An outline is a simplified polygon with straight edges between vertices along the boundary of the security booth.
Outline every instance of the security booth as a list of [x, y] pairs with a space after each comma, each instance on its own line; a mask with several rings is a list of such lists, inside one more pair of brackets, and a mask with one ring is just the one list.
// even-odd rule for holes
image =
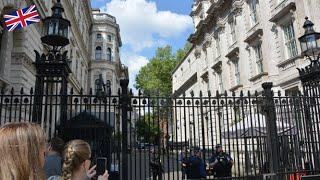
[[112, 157], [117, 150], [114, 149], [114, 144], [116, 143], [112, 135], [114, 131], [114, 122], [115, 116], [113, 112], [103, 112], [97, 113], [84, 111], [79, 113], [73, 113], [72, 118], [66, 121], [63, 128], [62, 134], [58, 134], [67, 142], [74, 139], [81, 139], [89, 143], [92, 153], [91, 158], [94, 164], [97, 157], [107, 157], [108, 169], [110, 174], [115, 163]]

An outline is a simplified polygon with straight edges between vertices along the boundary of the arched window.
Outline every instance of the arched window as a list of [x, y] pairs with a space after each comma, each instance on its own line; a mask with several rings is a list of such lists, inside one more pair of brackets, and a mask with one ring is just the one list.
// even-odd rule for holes
[[112, 61], [112, 55], [111, 48], [107, 48], [107, 59], [108, 61]]
[[98, 39], [96, 40], [101, 40], [102, 38], [102, 34], [98, 33], [96, 37]]
[[97, 60], [101, 60], [102, 58], [102, 48], [99, 46], [97, 46], [95, 50], [95, 59]]

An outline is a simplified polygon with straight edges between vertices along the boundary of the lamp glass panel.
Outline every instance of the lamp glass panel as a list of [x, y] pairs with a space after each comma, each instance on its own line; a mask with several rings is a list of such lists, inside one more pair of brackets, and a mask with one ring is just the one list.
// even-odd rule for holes
[[306, 38], [307, 43], [307, 47], [308, 49], [312, 49], [316, 48], [316, 42], [315, 35], [308, 35]]
[[51, 21], [50, 20], [47, 24], [47, 27], [45, 27], [49, 29], [48, 30], [47, 34], [50, 35], [54, 34], [54, 23]]
[[304, 41], [299, 42], [301, 43], [301, 48], [303, 52], [307, 51], [307, 43]]

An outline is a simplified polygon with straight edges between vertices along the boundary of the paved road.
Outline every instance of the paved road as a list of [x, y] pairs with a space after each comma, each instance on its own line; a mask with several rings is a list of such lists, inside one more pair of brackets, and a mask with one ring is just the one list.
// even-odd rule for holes
[[[129, 160], [129, 170], [128, 174], [131, 180], [143, 180], [152, 179], [149, 165], [149, 161], [151, 153], [149, 151], [145, 150], [135, 150], [130, 154], [128, 158]], [[163, 159], [161, 159], [164, 169], [163, 179], [166, 180], [175, 180], [182, 179], [178, 169], [178, 157], [177, 153], [171, 153], [170, 155], [166, 155], [161, 157]]]

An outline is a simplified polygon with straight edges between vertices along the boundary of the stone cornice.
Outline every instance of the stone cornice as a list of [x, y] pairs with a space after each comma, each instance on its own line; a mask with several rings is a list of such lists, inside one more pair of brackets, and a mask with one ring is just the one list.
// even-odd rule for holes
[[15, 65], [22, 65], [28, 69], [32, 73], [35, 75], [36, 74], [36, 70], [34, 65], [33, 63], [34, 61], [24, 52], [20, 52], [22, 53], [12, 53], [12, 61], [11, 63]]

